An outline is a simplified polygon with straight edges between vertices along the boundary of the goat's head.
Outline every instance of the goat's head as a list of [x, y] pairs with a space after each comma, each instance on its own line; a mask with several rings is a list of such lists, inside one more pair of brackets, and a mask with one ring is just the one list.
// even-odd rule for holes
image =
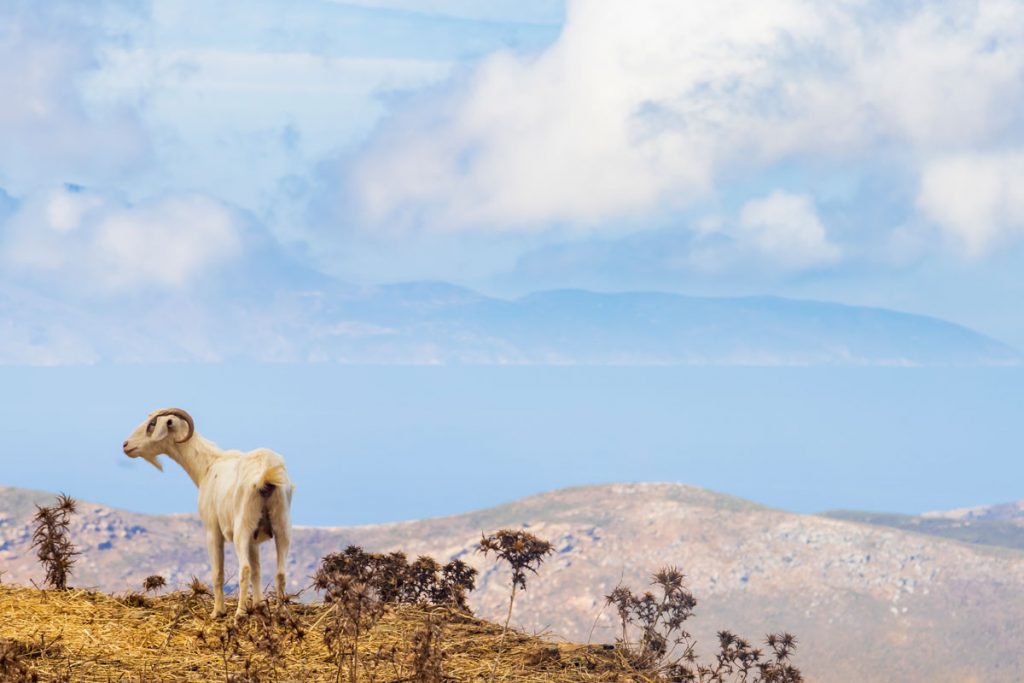
[[169, 408], [152, 412], [128, 437], [123, 444], [124, 453], [133, 458], [141, 457], [161, 471], [163, 467], [157, 459], [158, 455], [166, 453], [173, 445], [188, 441], [194, 435], [194, 421], [186, 411], [178, 408]]

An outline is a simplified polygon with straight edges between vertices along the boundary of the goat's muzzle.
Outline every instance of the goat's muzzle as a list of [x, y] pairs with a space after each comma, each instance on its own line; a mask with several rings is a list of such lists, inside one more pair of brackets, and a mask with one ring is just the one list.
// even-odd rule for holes
[[123, 450], [125, 454], [131, 457], [137, 457], [132, 455], [132, 453], [138, 447], [130, 447], [128, 441], [125, 441], [123, 445]]

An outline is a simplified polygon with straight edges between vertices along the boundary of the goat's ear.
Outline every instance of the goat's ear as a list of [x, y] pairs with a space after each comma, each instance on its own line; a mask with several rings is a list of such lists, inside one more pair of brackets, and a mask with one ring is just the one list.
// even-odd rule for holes
[[173, 432], [173, 426], [176, 420], [170, 416], [162, 416], [157, 418], [156, 424], [152, 432], [151, 437], [153, 440], [158, 441], [163, 440], [168, 435], [169, 431]]

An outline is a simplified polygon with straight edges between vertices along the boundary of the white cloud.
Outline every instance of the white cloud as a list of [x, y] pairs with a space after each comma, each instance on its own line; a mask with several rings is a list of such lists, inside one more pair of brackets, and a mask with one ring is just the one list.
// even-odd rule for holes
[[0, 93], [4, 94], [0, 113], [0, 186], [17, 194], [28, 192], [43, 182], [88, 180], [94, 182], [122, 177], [143, 161], [147, 152], [147, 139], [137, 115], [114, 101], [103, 108], [90, 108], [83, 99], [79, 87], [80, 79], [100, 66], [97, 56], [101, 45], [114, 38], [102, 24], [112, 16], [118, 3], [107, 1], [91, 6], [89, 12], [78, 12], [59, 3], [14, 2], [12, 7], [4, 7], [0, 36]]
[[29, 197], [3, 228], [0, 255], [7, 266], [26, 275], [56, 281], [77, 290], [98, 290], [111, 292], [124, 288], [153, 286], [168, 289], [182, 288], [215, 266], [237, 255], [242, 249], [241, 222], [232, 211], [220, 203], [200, 195], [174, 195], [135, 205], [123, 205], [94, 193], [75, 189], [61, 188]]
[[839, 248], [830, 243], [810, 197], [777, 191], [768, 196], [750, 201], [744, 205], [740, 213], [736, 235], [741, 243], [750, 245], [770, 261], [785, 268], [796, 269], [811, 268], [834, 264], [841, 257]]
[[[366, 223], [375, 230], [480, 231], [545, 231], [554, 226], [579, 230], [611, 230], [623, 220], [706, 200], [737, 174], [757, 174], [785, 161], [849, 164], [884, 155], [912, 177], [921, 171], [919, 161], [939, 153], [999, 145], [1022, 129], [1019, 113], [1024, 104], [1024, 4], [1010, 0], [977, 3], [958, 0], [907, 5], [851, 0], [831, 4], [807, 0], [708, 0], [682, 3], [672, 0], [637, 3], [577, 1], [569, 3], [565, 28], [557, 43], [538, 56], [500, 52], [487, 59], [458, 87], [435, 103], [398, 117], [383, 129], [349, 174]], [[828, 248], [805, 252], [799, 261], [824, 262], [834, 257]], [[813, 223], [803, 222], [803, 237], [814, 234]]]
[[1006, 153], [960, 155], [942, 158], [925, 164], [917, 203], [922, 212], [964, 246], [969, 256], [978, 258], [1000, 243], [1012, 237], [1024, 236], [1024, 152], [1004, 152]]
[[80, 225], [85, 215], [103, 205], [102, 199], [94, 194], [70, 191], [66, 188], [62, 190], [53, 191], [45, 205], [46, 223], [54, 230], [61, 233], [71, 231]]
[[476, 0], [333, 0], [339, 4], [365, 7], [376, 9], [395, 10], [456, 17], [482, 21], [499, 22], [517, 22], [556, 23], [562, 18], [564, 3], [560, 0], [490, 0], [483, 2]]

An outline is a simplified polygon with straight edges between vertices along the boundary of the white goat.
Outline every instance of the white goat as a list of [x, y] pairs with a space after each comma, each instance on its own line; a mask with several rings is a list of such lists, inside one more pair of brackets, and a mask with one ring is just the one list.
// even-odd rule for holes
[[195, 432], [193, 419], [185, 410], [173, 408], [155, 411], [131, 433], [122, 446], [125, 454], [133, 458], [141, 457], [162, 471], [157, 455], [166, 454], [184, 469], [199, 489], [198, 501], [199, 513], [205, 527], [215, 592], [214, 617], [224, 616], [224, 540], [232, 541], [239, 561], [239, 597], [236, 615], [241, 615], [248, 604], [248, 589], [251, 582], [255, 602], [263, 600], [260, 578], [259, 544], [271, 538], [275, 541], [277, 560], [276, 585], [279, 600], [285, 595], [285, 564], [291, 536], [290, 507], [294, 487], [289, 480], [282, 457], [269, 449], [258, 449], [245, 453], [235, 450], [223, 450]]

